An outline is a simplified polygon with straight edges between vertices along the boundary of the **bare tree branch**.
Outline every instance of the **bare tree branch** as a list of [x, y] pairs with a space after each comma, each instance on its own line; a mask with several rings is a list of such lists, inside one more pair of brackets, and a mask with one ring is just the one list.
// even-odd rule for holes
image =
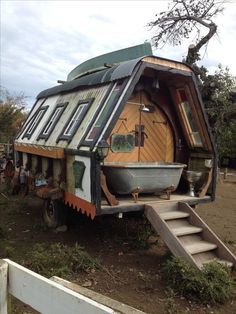
[[[189, 64], [195, 63], [199, 58], [199, 51], [215, 34], [217, 30], [217, 25], [211, 20], [224, 10], [222, 7], [224, 0], [216, 2], [216, 0], [208, 0], [204, 1], [194, 0], [172, 0], [169, 6], [170, 8], [168, 11], [157, 14], [157, 19], [148, 24], [152, 29], [155, 28], [157, 33], [152, 39], [155, 46], [158, 47], [163, 46], [168, 42], [174, 45], [180, 45], [184, 39], [189, 38], [192, 33], [196, 34], [195, 46], [189, 50], [186, 60]], [[202, 26], [208, 30], [207, 34], [201, 37], [201, 32], [198, 26]]]

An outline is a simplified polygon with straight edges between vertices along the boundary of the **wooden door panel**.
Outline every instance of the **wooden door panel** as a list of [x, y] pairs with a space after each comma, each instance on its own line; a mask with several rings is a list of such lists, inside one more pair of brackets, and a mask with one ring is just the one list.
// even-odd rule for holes
[[[134, 132], [136, 125], [144, 125], [144, 147], [135, 147], [133, 151], [125, 153], [114, 152], [110, 151], [105, 161], [122, 162], [133, 162], [144, 161], [148, 162], [163, 161], [173, 161], [174, 157], [174, 144], [172, 131], [166, 116], [164, 114], [155, 104], [151, 103], [144, 92], [139, 92], [136, 96], [129, 100], [126, 104], [111, 134], [125, 134]], [[139, 104], [151, 105], [155, 112], [140, 112], [140, 108]], [[111, 144], [111, 135], [109, 141]]]
[[173, 161], [174, 157], [174, 147], [173, 136], [172, 131], [167, 118], [164, 113], [148, 100], [144, 94], [142, 98], [145, 105], [152, 105], [155, 111], [151, 113], [145, 112], [141, 112], [141, 118], [140, 122], [145, 128], [145, 132], [147, 136], [145, 139], [144, 146], [140, 148], [140, 161]]
[[[127, 103], [118, 120], [111, 134], [122, 134], [133, 133], [134, 135], [135, 125], [139, 124], [140, 116], [139, 107], [135, 104], [131, 104]], [[122, 153], [113, 152], [110, 150], [108, 155], [106, 159], [106, 161], [119, 162], [137, 162], [138, 160], [138, 147], [137, 148], [136, 146], [132, 152]], [[111, 144], [111, 135], [110, 137], [109, 141]]]

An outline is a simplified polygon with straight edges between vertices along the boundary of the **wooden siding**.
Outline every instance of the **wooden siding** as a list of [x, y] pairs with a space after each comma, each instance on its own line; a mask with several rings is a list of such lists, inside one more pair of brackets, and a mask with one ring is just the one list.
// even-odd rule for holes
[[[135, 147], [133, 151], [128, 153], [115, 153], [110, 151], [106, 160], [116, 162], [123, 161], [127, 162], [148, 161], [173, 161], [174, 157], [174, 143], [172, 131], [167, 118], [161, 110], [150, 101], [144, 92], [139, 92], [136, 96], [131, 98], [126, 104], [125, 107], [112, 131], [111, 135], [115, 133], [121, 134], [134, 133], [135, 125], [144, 125], [145, 138], [144, 141], [144, 147]], [[139, 109], [141, 104], [145, 104], [147, 106], [152, 106], [156, 110], [152, 113], [141, 112]], [[109, 140], [111, 143], [111, 136]]]
[[65, 157], [64, 153], [64, 149], [53, 147], [48, 147], [44, 146], [27, 144], [23, 144], [15, 143], [14, 146], [15, 150], [19, 152], [23, 152], [28, 153], [35, 155], [53, 158], [63, 158]]
[[191, 72], [192, 72], [191, 68], [184, 64], [177, 62], [171, 60], [161, 59], [157, 57], [145, 57], [141, 60], [144, 62], [148, 62], [150, 63], [159, 65], [168, 67], [173, 68], [184, 71]]

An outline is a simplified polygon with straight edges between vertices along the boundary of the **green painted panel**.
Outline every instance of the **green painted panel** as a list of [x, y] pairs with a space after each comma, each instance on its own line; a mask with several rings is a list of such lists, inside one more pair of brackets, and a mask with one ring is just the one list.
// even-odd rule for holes
[[74, 161], [73, 164], [73, 172], [75, 180], [75, 188], [79, 188], [80, 189], [83, 191], [83, 188], [82, 183], [85, 170], [86, 166], [85, 166], [84, 162], [78, 161]]

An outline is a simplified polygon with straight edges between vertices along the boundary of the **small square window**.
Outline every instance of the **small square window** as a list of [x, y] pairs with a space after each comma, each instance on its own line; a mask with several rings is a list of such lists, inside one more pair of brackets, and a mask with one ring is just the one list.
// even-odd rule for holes
[[27, 128], [25, 133], [23, 137], [23, 138], [25, 137], [29, 139], [30, 139], [33, 133], [37, 127], [37, 126], [42, 119], [48, 107], [49, 106], [45, 106], [38, 109], [37, 111], [33, 116], [30, 122], [29, 123], [28, 128]]
[[80, 101], [77, 105], [75, 109], [72, 113], [69, 119], [67, 124], [65, 124], [65, 126], [58, 139], [59, 140], [63, 139], [66, 140], [71, 140], [84, 118], [90, 106], [94, 99], [88, 99], [86, 100]]
[[55, 127], [55, 126], [60, 118], [65, 108], [68, 103], [67, 101], [66, 103], [62, 103], [57, 105], [55, 109], [48, 120], [44, 128], [40, 134], [38, 138], [38, 139], [42, 138], [47, 139], [50, 135]]

